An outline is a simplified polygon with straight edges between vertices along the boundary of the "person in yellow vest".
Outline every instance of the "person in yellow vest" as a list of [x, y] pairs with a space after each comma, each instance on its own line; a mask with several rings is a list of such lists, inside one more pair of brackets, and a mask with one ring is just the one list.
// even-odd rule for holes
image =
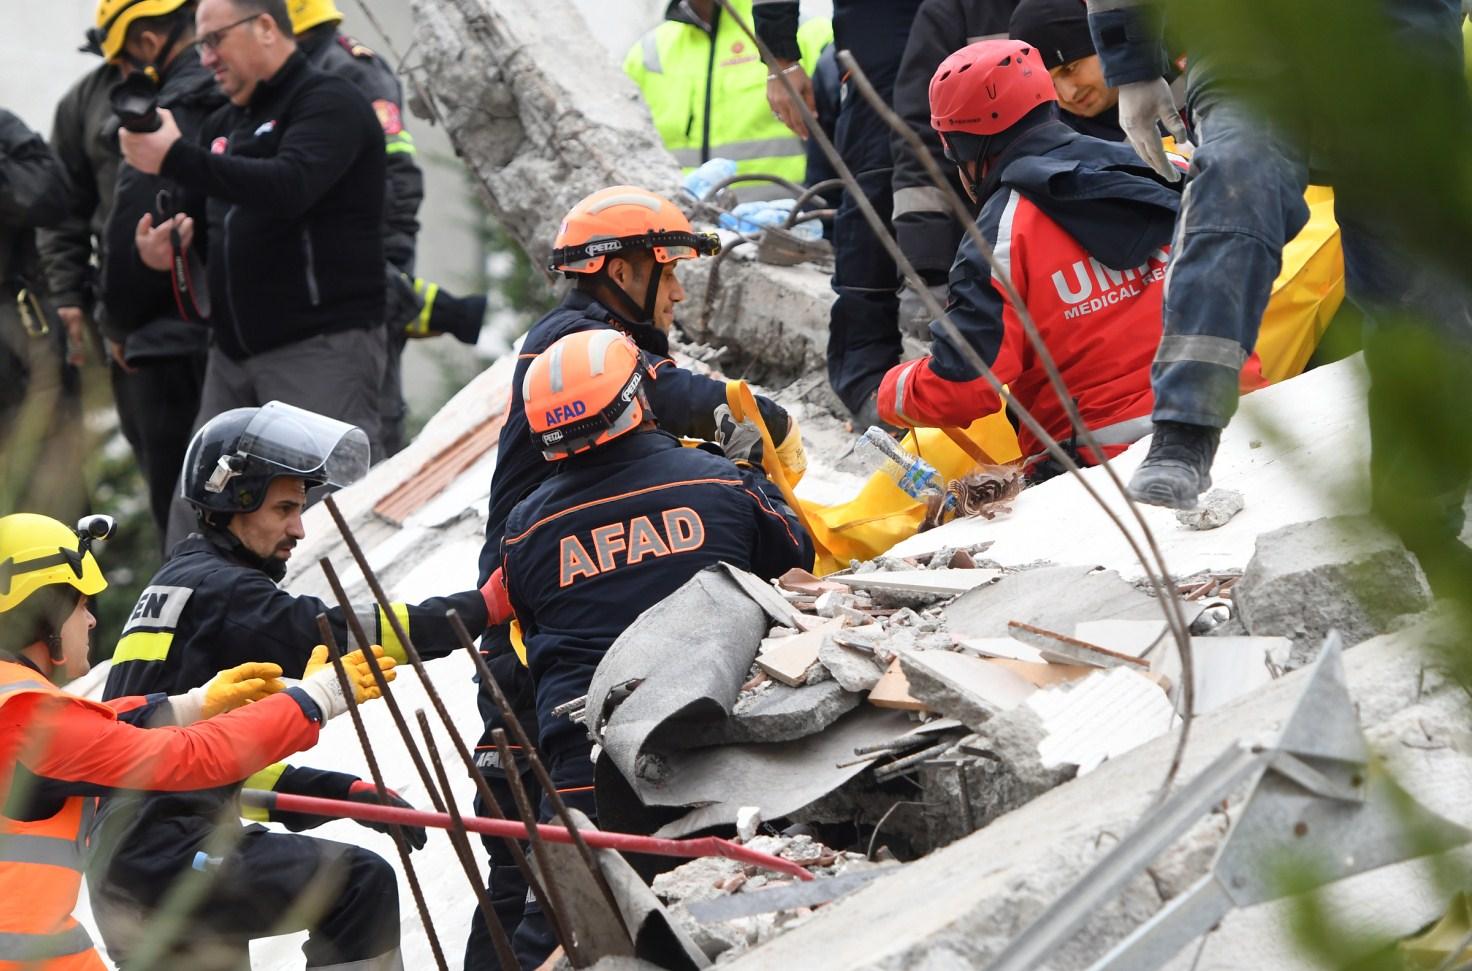
[[[661, 138], [687, 174], [714, 156], [735, 160], [738, 174], [760, 173], [775, 175], [801, 185], [805, 178], [806, 156], [803, 141], [772, 114], [765, 97], [768, 70], [753, 43], [716, 0], [671, 0], [663, 21], [629, 49], [623, 70], [639, 85]], [[831, 21], [814, 17], [798, 28], [801, 62], [808, 75], [814, 73], [819, 56], [833, 38]], [[734, 186], [739, 201], [791, 197], [791, 189], [768, 183], [747, 183]], [[752, 0], [734, 0], [733, 7], [750, 24]]]
[[[0, 806], [0, 971], [100, 971], [105, 967], [85, 930], [72, 915], [82, 881], [82, 847], [98, 796], [119, 788], [184, 790], [229, 785], [289, 754], [315, 745], [321, 723], [347, 709], [346, 698], [322, 648], [319, 667], [288, 689], [276, 664], [248, 663], [222, 672], [207, 684], [185, 694], [124, 697], [102, 704], [63, 692], [58, 686], [88, 673], [89, 633], [96, 624], [87, 604], [107, 586], [90, 546], [113, 531], [111, 518], [86, 516], [75, 530], [52, 518], [21, 512], [0, 520]], [[360, 653], [344, 658], [357, 700], [378, 696], [379, 691]], [[393, 659], [381, 659], [391, 680]]]

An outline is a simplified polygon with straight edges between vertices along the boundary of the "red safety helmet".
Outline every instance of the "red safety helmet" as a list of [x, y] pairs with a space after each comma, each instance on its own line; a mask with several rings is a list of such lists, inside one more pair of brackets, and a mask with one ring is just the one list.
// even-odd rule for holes
[[631, 339], [612, 328], [577, 332], [561, 338], [533, 360], [523, 379], [524, 408], [534, 438], [548, 461], [556, 461], [601, 445], [638, 428], [652, 413], [643, 389], [644, 369], [640, 352]]
[[979, 159], [989, 138], [1006, 131], [1037, 107], [1057, 100], [1052, 80], [1035, 48], [1019, 40], [1001, 39], [976, 42], [953, 53], [940, 64], [929, 85], [932, 127], [939, 133], [948, 159], [958, 164]]
[[630, 185], [617, 185], [597, 191], [577, 203], [563, 220], [556, 237], [548, 268], [568, 275], [597, 273], [603, 268], [607, 256], [633, 250], [648, 250], [660, 264], [716, 254], [721, 250], [719, 238], [715, 233], [696, 233], [684, 213], [671, 201], [650, 191]]

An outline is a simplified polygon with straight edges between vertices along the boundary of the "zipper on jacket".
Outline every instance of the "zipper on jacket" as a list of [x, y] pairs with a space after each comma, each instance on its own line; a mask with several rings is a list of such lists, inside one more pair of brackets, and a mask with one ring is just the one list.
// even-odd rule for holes
[[224, 229], [225, 293], [228, 310], [231, 317], [233, 333], [241, 350], [250, 353], [242, 330], [240, 319], [233, 296], [233, 280], [234, 274], [231, 253], [231, 239], [232, 231], [231, 224], [237, 209], [233, 203], [228, 209], [224, 222]]
[[302, 232], [302, 242], [306, 283], [310, 305], [316, 307], [320, 305], [320, 296], [317, 278], [315, 272], [314, 253], [309, 229], [304, 228]]

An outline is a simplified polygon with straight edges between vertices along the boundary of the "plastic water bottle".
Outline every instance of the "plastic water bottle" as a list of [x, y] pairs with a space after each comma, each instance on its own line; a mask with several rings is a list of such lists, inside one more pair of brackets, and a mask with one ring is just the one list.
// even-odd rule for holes
[[220, 856], [212, 856], [202, 850], [195, 853], [192, 862], [192, 868], [198, 871], [204, 871], [208, 869], [219, 868], [224, 858]]
[[[797, 200], [789, 198], [776, 200], [756, 201], [739, 204], [728, 213], [722, 213], [719, 217], [719, 224], [724, 228], [743, 233], [756, 233], [770, 227], [783, 228]], [[819, 221], [812, 220], [785, 228], [785, 230], [803, 239], [815, 240], [822, 237], [822, 227]]]
[[737, 163], [730, 159], [716, 157], [708, 160], [683, 178], [682, 189], [697, 201], [705, 200], [713, 187], [735, 175], [737, 171]]
[[908, 495], [917, 499], [945, 492], [945, 482], [939, 472], [922, 458], [907, 452], [884, 430], [872, 425], [856, 442], [854, 451], [866, 464], [892, 478], [898, 487]]

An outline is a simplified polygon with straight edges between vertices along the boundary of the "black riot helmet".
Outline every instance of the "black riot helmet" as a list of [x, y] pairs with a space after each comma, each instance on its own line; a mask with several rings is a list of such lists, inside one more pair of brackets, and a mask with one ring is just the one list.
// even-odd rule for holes
[[184, 461], [180, 495], [195, 507], [203, 522], [222, 527], [232, 514], [252, 512], [261, 506], [271, 482], [278, 477], [290, 476], [304, 479], [309, 487], [327, 485], [340, 489], [363, 477], [369, 466], [370, 450], [367, 437], [361, 428], [274, 400], [261, 407], [231, 409], [208, 421], [193, 437]]

